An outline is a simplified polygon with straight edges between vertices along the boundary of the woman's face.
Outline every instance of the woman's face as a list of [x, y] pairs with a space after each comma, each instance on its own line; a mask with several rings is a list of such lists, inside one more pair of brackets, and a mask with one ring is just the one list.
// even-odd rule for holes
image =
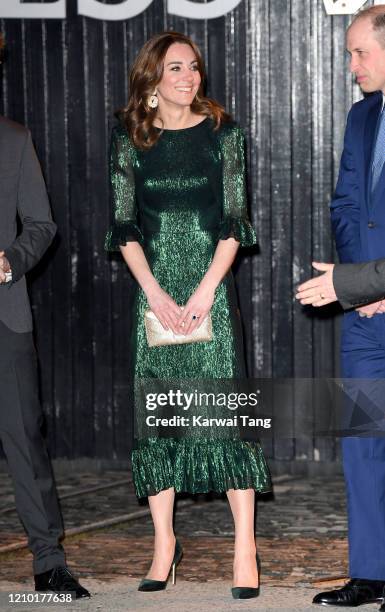
[[201, 77], [198, 68], [197, 60], [194, 51], [188, 44], [178, 43], [173, 43], [169, 48], [164, 59], [164, 68], [162, 78], [156, 88], [160, 104], [161, 103], [171, 104], [179, 106], [190, 106], [199, 88], [201, 81]]

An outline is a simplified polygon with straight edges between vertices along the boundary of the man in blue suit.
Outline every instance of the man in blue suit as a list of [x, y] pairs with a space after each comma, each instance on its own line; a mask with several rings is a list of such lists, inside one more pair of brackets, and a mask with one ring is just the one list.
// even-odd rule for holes
[[[332, 223], [340, 262], [361, 262], [385, 257], [385, 48], [385, 4], [371, 7], [357, 14], [347, 32], [347, 49], [350, 55], [350, 69], [364, 93], [370, 94], [351, 108], [348, 116], [338, 181], [331, 207]], [[343, 460], [348, 502], [350, 581], [341, 589], [318, 594], [312, 602], [317, 604], [354, 607], [369, 602], [382, 601], [381, 610], [385, 610], [384, 596], [385, 576], [385, 438], [345, 437], [342, 442]], [[385, 379], [385, 319], [380, 301], [348, 311], [344, 317], [341, 344], [343, 377], [354, 379]], [[365, 390], [372, 405], [383, 408], [385, 399], [377, 390], [382, 387], [373, 380], [373, 384], [365, 384]], [[361, 386], [358, 380], [354, 385]]]

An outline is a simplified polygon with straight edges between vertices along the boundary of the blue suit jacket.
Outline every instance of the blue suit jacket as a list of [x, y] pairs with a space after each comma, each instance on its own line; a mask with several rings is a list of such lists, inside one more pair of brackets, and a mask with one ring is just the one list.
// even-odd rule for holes
[[337, 250], [341, 262], [361, 262], [385, 257], [385, 163], [374, 194], [371, 193], [371, 173], [372, 159], [377, 132], [377, 128], [383, 100], [382, 92], [377, 92], [353, 105], [348, 115], [338, 181], [331, 205], [331, 215]]

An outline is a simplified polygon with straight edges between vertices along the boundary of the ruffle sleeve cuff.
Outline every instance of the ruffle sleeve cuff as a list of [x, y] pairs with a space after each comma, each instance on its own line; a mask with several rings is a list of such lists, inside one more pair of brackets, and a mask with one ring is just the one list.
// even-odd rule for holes
[[254, 230], [248, 219], [233, 217], [227, 217], [221, 222], [219, 230], [219, 239], [227, 239], [231, 237], [240, 242], [240, 246], [247, 247], [257, 244], [257, 238]]
[[127, 242], [138, 241], [142, 246], [143, 242], [143, 236], [141, 231], [136, 223], [130, 221], [128, 222], [114, 223], [109, 230], [106, 236], [105, 243], [105, 250], [110, 251], [119, 251], [119, 246], [125, 246]]

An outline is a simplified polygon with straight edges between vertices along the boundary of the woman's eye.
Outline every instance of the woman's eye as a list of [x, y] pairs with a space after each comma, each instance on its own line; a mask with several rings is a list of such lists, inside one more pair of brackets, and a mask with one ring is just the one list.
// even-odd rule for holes
[[173, 71], [179, 71], [180, 69], [180, 67], [179, 66], [175, 66], [170, 69]]
[[198, 70], [198, 66], [197, 65], [194, 65], [193, 67], [192, 65], [192, 69], [193, 71], [197, 71]]

